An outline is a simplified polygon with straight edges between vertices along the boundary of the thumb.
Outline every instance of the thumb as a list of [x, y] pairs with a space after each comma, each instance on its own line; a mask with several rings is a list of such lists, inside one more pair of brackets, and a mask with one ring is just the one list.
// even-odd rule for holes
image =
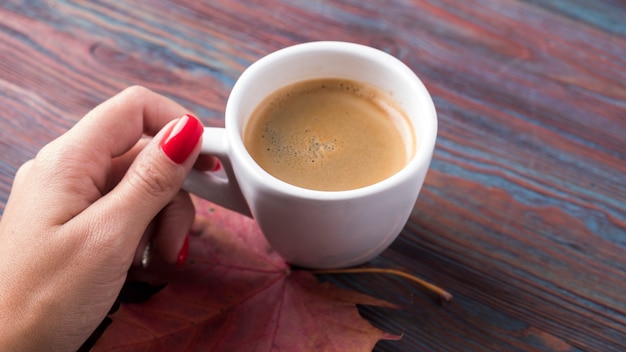
[[148, 225], [167, 204], [171, 202], [182, 186], [183, 182], [193, 165], [199, 153], [203, 131], [203, 124], [191, 115], [186, 115], [165, 126], [137, 156], [123, 178], [114, 189], [101, 199], [104, 208], [98, 207], [102, 215], [114, 219], [116, 229], [128, 235], [132, 234], [129, 239], [135, 246]]

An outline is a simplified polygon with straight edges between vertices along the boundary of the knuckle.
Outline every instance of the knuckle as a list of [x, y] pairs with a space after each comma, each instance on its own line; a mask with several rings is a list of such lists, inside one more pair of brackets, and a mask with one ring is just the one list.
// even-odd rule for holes
[[25, 180], [33, 173], [31, 171], [34, 163], [34, 159], [31, 159], [26, 162], [19, 167], [16, 171], [15, 175], [14, 176], [13, 187], [17, 188], [20, 185], [26, 182]]
[[36, 155], [34, 160], [37, 162], [43, 160], [47, 162], [57, 162], [61, 157], [61, 152], [59, 152], [56, 141], [52, 141], [52, 142], [45, 145], [38, 151]]
[[171, 175], [164, 167], [160, 167], [158, 163], [154, 162], [143, 162], [137, 164], [132, 172], [129, 173], [129, 181], [132, 187], [136, 188], [144, 192], [153, 197], [158, 197], [163, 194], [167, 194], [175, 192], [176, 188], [172, 181]]
[[51, 142], [40, 149], [34, 159], [28, 162], [32, 164], [25, 166], [28, 168], [34, 168], [38, 174], [44, 178], [49, 179], [56, 178], [66, 170], [72, 168], [71, 158], [68, 157], [69, 153], [66, 153], [62, 146], [55, 142]]
[[21, 165], [17, 170], [15, 176], [15, 178], [21, 178], [23, 175], [28, 174], [31, 169], [34, 162], [34, 159], [30, 159]]
[[83, 179], [86, 174], [86, 170], [93, 169], [97, 159], [94, 154], [87, 151], [82, 151], [83, 157], [75, 152], [76, 147], [62, 142], [54, 141], [41, 148], [34, 159], [28, 162], [32, 164], [25, 166], [28, 168], [34, 168], [42, 178], [58, 180], [65, 180], [71, 183], [76, 179]]
[[137, 85], [133, 85], [124, 89], [120, 94], [123, 98], [129, 99], [131, 101], [140, 101], [148, 95], [149, 95], [153, 92], [147, 88], [143, 86]]

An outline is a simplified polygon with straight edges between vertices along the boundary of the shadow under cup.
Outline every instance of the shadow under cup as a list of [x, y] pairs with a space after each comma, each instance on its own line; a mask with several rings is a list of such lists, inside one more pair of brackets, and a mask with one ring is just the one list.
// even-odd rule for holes
[[[324, 268], [346, 267], [364, 263], [381, 253], [398, 236], [409, 217], [423, 183], [433, 152], [437, 130], [436, 112], [431, 98], [423, 84], [409, 68], [397, 59], [379, 50], [356, 44], [340, 42], [314, 42], [294, 46], [272, 53], [253, 64], [240, 77], [230, 95], [226, 110], [226, 133], [230, 149], [229, 158], [239, 187], [253, 216], [273, 248], [291, 263], [305, 267]], [[242, 137], [248, 119], [263, 100], [278, 89], [298, 82], [321, 78], [333, 78], [357, 81], [375, 87], [389, 95], [405, 113], [413, 127], [416, 150], [404, 168], [387, 179], [366, 187], [344, 191], [316, 191], [293, 186], [270, 175], [255, 162], [245, 149]]]

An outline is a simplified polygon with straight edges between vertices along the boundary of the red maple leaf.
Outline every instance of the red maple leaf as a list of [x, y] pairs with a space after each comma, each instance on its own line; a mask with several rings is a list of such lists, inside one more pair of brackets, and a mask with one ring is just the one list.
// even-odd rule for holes
[[310, 272], [292, 269], [268, 244], [253, 220], [202, 201], [197, 201], [199, 233], [191, 238], [188, 263], [182, 268], [170, 271], [167, 276], [168, 285], [143, 304], [124, 304], [110, 317], [113, 321], [94, 346], [93, 351], [227, 351], [370, 351], [379, 340], [400, 338], [377, 329], [359, 315], [356, 304], [393, 307], [390, 303], [356, 292], [339, 288], [328, 283], [320, 283]]

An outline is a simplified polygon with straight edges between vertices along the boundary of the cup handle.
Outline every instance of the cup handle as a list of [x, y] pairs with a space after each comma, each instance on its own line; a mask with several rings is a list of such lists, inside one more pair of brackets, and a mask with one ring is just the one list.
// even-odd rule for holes
[[188, 176], [183, 183], [183, 189], [200, 197], [215, 203], [228, 209], [236, 211], [244, 215], [251, 217], [251, 212], [237, 182], [228, 153], [228, 142], [225, 128], [219, 128], [205, 127], [202, 142], [201, 153], [210, 154], [217, 157], [220, 161], [223, 167], [221, 170], [214, 172], [203, 172], [192, 169]]

